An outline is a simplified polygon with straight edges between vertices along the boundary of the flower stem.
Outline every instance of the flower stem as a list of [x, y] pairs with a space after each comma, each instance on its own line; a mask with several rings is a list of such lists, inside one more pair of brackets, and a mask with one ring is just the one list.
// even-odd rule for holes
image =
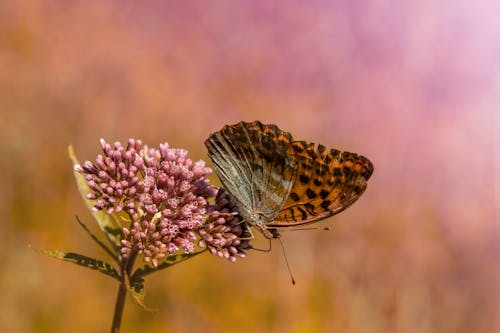
[[119, 333], [120, 329], [120, 326], [126, 298], [127, 293], [127, 289], [125, 283], [121, 282], [119, 286], [116, 302], [115, 307], [114, 316], [112, 326], [111, 333]]
[[125, 282], [125, 275], [130, 276], [137, 254], [136, 250], [131, 253], [129, 258], [123, 258], [121, 266], [121, 281], [119, 287], [116, 301], [111, 333], [120, 333], [120, 328], [127, 292], [127, 286]]

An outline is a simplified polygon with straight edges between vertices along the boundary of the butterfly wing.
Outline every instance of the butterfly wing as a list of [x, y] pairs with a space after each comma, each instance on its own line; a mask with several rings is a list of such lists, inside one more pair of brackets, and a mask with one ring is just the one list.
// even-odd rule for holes
[[333, 149], [327, 151], [325, 147], [321, 145], [316, 146], [302, 141], [293, 141], [289, 147], [289, 153], [297, 163], [297, 178], [288, 198], [280, 212], [273, 222], [268, 224], [269, 227], [281, 227], [298, 225], [315, 222], [339, 213], [354, 203], [366, 189], [367, 182], [373, 171], [373, 165], [366, 157], [348, 152], [343, 152]]
[[242, 216], [253, 224], [264, 224], [274, 219], [283, 206], [293, 185], [296, 172], [296, 163], [289, 157], [288, 148], [292, 140], [290, 133], [282, 131], [276, 125], [265, 125], [256, 121], [251, 123], [243, 122], [230, 126], [226, 126], [221, 130], [210, 135], [205, 142], [210, 157], [213, 162], [215, 171], [226, 189], [237, 200]]

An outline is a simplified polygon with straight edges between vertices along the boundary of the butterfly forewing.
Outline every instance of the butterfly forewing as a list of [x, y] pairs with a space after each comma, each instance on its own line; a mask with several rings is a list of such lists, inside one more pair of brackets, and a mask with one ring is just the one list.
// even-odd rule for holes
[[266, 223], [272, 221], [281, 210], [295, 181], [296, 163], [289, 157], [288, 148], [292, 140], [290, 134], [273, 125], [264, 125], [259, 122], [246, 123], [242, 122], [235, 125], [226, 126], [220, 131], [213, 133], [205, 142], [210, 157], [214, 164], [214, 168], [223, 185], [238, 202], [242, 214], [249, 222], [258, 223]]
[[343, 152], [333, 149], [327, 151], [324, 146], [318, 145], [315, 149], [314, 144], [308, 144], [302, 141], [294, 141], [289, 148], [289, 153], [297, 163], [297, 174], [296, 181], [290, 192], [289, 196], [282, 209], [274, 221], [268, 224], [269, 227], [284, 227], [315, 222], [338, 213], [350, 206], [359, 198], [366, 188], [368, 179], [373, 171], [373, 166], [369, 160], [362, 156], [353, 153]]

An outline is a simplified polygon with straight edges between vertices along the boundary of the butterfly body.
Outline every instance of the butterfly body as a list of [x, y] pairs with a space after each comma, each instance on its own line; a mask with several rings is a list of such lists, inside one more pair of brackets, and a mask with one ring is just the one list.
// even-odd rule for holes
[[216, 172], [227, 191], [236, 199], [239, 212], [246, 222], [256, 227], [268, 238], [278, 238], [277, 229], [315, 222], [338, 213], [356, 201], [366, 188], [366, 183], [373, 171], [373, 166], [369, 160], [360, 155], [333, 149], [327, 150], [324, 146], [302, 141], [294, 141], [290, 133], [283, 131], [274, 125], [265, 125], [258, 121], [244, 122], [225, 127], [221, 130], [211, 134], [205, 143]]

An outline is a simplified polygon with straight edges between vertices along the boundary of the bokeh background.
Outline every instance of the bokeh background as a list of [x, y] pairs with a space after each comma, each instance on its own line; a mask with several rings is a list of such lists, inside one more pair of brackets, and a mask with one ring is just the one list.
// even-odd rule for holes
[[258, 119], [292, 132], [295, 138], [360, 153], [372, 159], [376, 169], [363, 196], [352, 208], [322, 223], [333, 231], [286, 232], [283, 239], [297, 285], [292, 286], [277, 242], [271, 253], [250, 252], [248, 258], [233, 263], [205, 254], [148, 278], [146, 304], [160, 311], [150, 314], [128, 301], [125, 311], [122, 332], [500, 332], [499, 270], [500, 70], [500, 7], [497, 1], [436, 1], [345, 0], [339, 1], [197, 1], [175, 2], [104, 1], [0, 1], [0, 204], [1, 222], [0, 241], [0, 332], [106, 332], [110, 326], [117, 285], [111, 279], [86, 269], [38, 255], [27, 246], [59, 248], [105, 258], [75, 222], [74, 214], [93, 225], [75, 186], [66, 146], [73, 144], [81, 160], [96, 158], [100, 136], [110, 141], [140, 138], [152, 147], [167, 140], [172, 146], [189, 149], [191, 158], [208, 160], [202, 141], [225, 124]]

